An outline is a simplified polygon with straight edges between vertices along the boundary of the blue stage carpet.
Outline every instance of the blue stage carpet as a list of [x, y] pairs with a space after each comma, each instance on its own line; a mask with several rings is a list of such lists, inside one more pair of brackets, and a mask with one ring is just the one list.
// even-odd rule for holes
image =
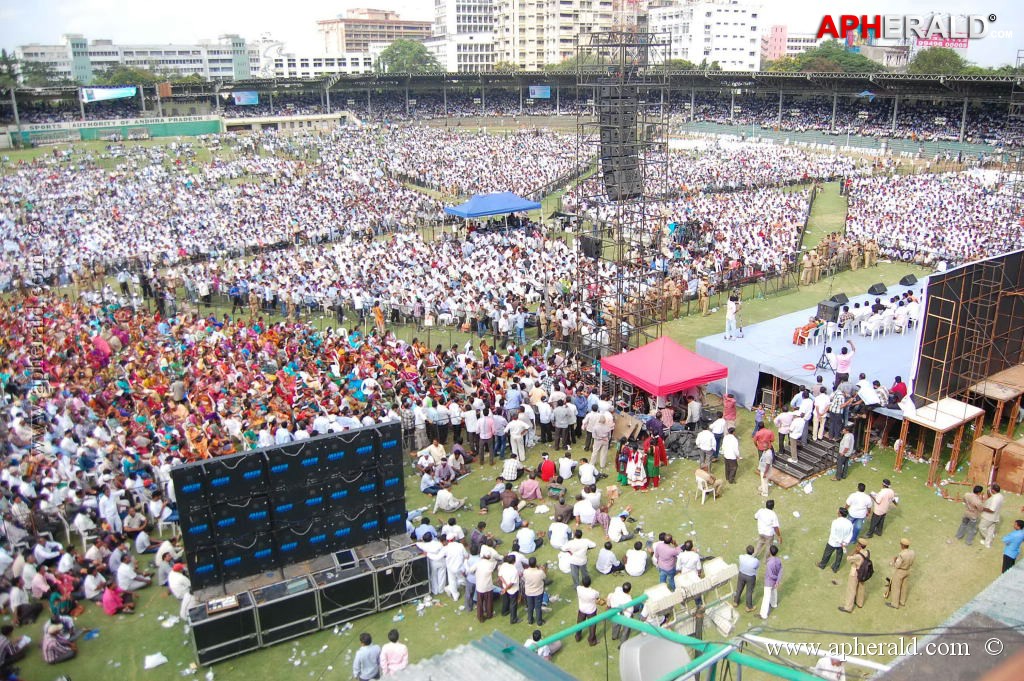
[[[757, 391], [760, 373], [770, 374], [797, 385], [814, 386], [817, 364], [824, 345], [799, 346], [792, 344], [793, 331], [816, 313], [816, 308], [808, 308], [744, 328], [744, 339], [724, 340], [724, 332], [699, 339], [695, 348], [698, 354], [727, 366], [729, 370], [728, 389], [742, 406], [749, 408], [761, 399]], [[857, 329], [844, 338], [835, 338], [831, 344], [837, 353], [849, 338], [858, 347], [850, 372], [854, 382], [862, 371], [871, 380], [878, 379], [888, 388], [897, 374], [909, 384], [917, 354], [919, 327], [913, 327], [904, 334], [879, 335], [874, 338], [860, 336]], [[927, 280], [920, 280], [913, 287], [889, 286], [886, 295], [880, 296], [884, 301], [909, 289], [916, 291], [927, 287]], [[726, 389], [726, 380], [709, 384], [708, 391], [721, 395]], [[851, 299], [849, 304], [871, 302], [877, 297], [864, 294]], [[830, 388], [835, 376], [827, 369], [823, 372], [825, 384]]]

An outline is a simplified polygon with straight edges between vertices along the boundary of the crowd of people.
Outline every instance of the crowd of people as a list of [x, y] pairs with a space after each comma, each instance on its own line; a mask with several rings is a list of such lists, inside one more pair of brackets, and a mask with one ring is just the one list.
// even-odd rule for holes
[[970, 171], [962, 173], [909, 175], [888, 177], [858, 177], [850, 183], [846, 233], [855, 238], [875, 240], [884, 258], [932, 266], [940, 264], [955, 265], [1018, 249], [1024, 246], [1024, 228], [1014, 217], [1014, 201], [996, 173], [988, 171]]

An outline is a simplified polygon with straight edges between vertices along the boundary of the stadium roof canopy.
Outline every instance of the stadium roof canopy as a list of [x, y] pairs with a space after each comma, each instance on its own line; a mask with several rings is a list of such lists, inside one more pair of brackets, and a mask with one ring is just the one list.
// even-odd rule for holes
[[[1008, 101], [1015, 81], [1024, 81], [1021, 76], [950, 76], [885, 73], [868, 74], [701, 71], [677, 71], [669, 74], [669, 91], [703, 91], [800, 94], [824, 96], [849, 96], [868, 91], [877, 97], [915, 97], [964, 100]], [[531, 85], [548, 85], [565, 88], [576, 88], [577, 76], [572, 72], [534, 72], [490, 73], [332, 75], [315, 78], [275, 78], [174, 84], [174, 95], [210, 96], [222, 92], [253, 90], [263, 93], [371, 90], [438, 90], [442, 89], [519, 88]], [[24, 98], [66, 98], [77, 94], [77, 86], [47, 88], [17, 88], [17, 95]]]

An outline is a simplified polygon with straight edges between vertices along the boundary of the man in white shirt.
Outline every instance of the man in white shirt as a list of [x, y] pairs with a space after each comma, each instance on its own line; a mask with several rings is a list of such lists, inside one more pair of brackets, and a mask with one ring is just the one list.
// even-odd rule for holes
[[580, 462], [578, 468], [578, 472], [581, 484], [585, 486], [595, 485], [597, 481], [597, 468], [584, 457]]
[[501, 590], [502, 616], [510, 616], [510, 624], [518, 624], [519, 578], [519, 572], [515, 566], [516, 558], [511, 555], [506, 555], [503, 562], [498, 567], [498, 579]]
[[632, 539], [634, 535], [630, 533], [625, 523], [625, 521], [631, 509], [627, 508], [611, 518], [609, 524], [607, 534], [607, 538], [614, 543], [625, 541]]
[[596, 544], [592, 541], [583, 537], [583, 531], [578, 529], [574, 533], [574, 538], [568, 541], [563, 548], [562, 551], [569, 554], [570, 570], [574, 585], [578, 587], [583, 579], [589, 580], [589, 575], [587, 570], [588, 550], [596, 548]]
[[[623, 606], [632, 599], [631, 592], [632, 587], [630, 582], [625, 582], [620, 586], [616, 587], [614, 591], [607, 596], [606, 602], [609, 609], [619, 608]], [[612, 639], [626, 641], [629, 637], [631, 633], [631, 629], [620, 624], [613, 623], [612, 628]], [[620, 614], [624, 617], [629, 618], [633, 617], [634, 607], [628, 607], [620, 610]]]
[[794, 463], [798, 461], [798, 456], [799, 446], [805, 432], [807, 421], [798, 415], [791, 421], [789, 432], [789, 440], [791, 456], [789, 457], [789, 461]]
[[700, 578], [702, 575], [702, 566], [700, 554], [695, 550], [694, 543], [690, 540], [686, 540], [681, 547], [681, 551], [676, 559], [677, 579], [689, 574], [695, 574]]
[[117, 569], [116, 574], [117, 586], [126, 591], [135, 591], [150, 585], [151, 581], [151, 577], [145, 574], [141, 575], [136, 572], [131, 555], [125, 552]]
[[524, 554], [529, 554], [536, 550], [539, 546], [543, 545], [543, 539], [537, 537], [535, 532], [530, 526], [529, 522], [524, 520], [521, 527], [516, 534], [516, 541], [518, 542], [520, 552]]
[[549, 524], [548, 537], [550, 545], [557, 550], [561, 551], [569, 540], [571, 536], [571, 531], [568, 524], [556, 521]]
[[710, 430], [706, 428], [697, 433], [695, 443], [700, 453], [699, 467], [709, 470], [712, 457], [716, 444], [714, 436]]
[[721, 454], [721, 447], [727, 428], [727, 424], [724, 417], [719, 417], [709, 425], [709, 429], [715, 440], [715, 450], [714, 459], [717, 460]]
[[740, 459], [739, 440], [735, 435], [735, 427], [729, 427], [722, 440], [721, 453], [725, 466], [725, 475], [726, 479], [729, 484], [735, 484], [736, 477], [738, 470], [738, 462]]
[[819, 390], [819, 393], [814, 398], [812, 405], [813, 410], [812, 423], [812, 429], [811, 433], [814, 440], [823, 439], [831, 400], [826, 389], [823, 385]]
[[187, 596], [191, 589], [191, 584], [190, 580], [184, 571], [185, 567], [183, 563], [176, 563], [172, 568], [168, 578], [168, 588], [171, 594], [179, 600], [183, 600]]
[[760, 556], [767, 552], [768, 548], [774, 541], [781, 545], [782, 539], [778, 516], [774, 510], [775, 504], [774, 500], [770, 499], [765, 502], [765, 507], [757, 511], [754, 515], [757, 526], [758, 538], [755, 547], [755, 556]]
[[846, 501], [846, 507], [849, 512], [849, 518], [853, 525], [853, 534], [849, 543], [855, 543], [867, 516], [872, 506], [873, 502], [869, 494], [866, 493], [866, 485], [863, 483], [858, 483], [857, 490], [849, 495]]
[[624, 570], [624, 565], [615, 555], [612, 549], [613, 544], [609, 541], [604, 543], [598, 554], [595, 565], [596, 570], [600, 573], [605, 575]]
[[625, 557], [625, 572], [632, 577], [638, 577], [644, 574], [646, 570], [649, 555], [647, 551], [643, 550], [643, 543], [640, 541], [636, 541], [631, 549], [627, 550]]
[[428, 572], [431, 595], [441, 594], [446, 585], [446, 564], [443, 552], [444, 546], [437, 540], [432, 532], [427, 532], [423, 535], [423, 539], [415, 544], [420, 551], [426, 555], [428, 564]]
[[[591, 580], [589, 575], [584, 575], [580, 583], [576, 588], [578, 600], [578, 606], [577, 623], [581, 623], [597, 614], [597, 602], [600, 596], [599, 592], [595, 589], [591, 588]], [[597, 632], [597, 625], [593, 624], [588, 629], [588, 644], [595, 647], [598, 643]], [[576, 632], [576, 638], [577, 642], [582, 640], [582, 630]]]
[[573, 515], [575, 519], [575, 528], [579, 528], [581, 523], [592, 527], [596, 522], [597, 510], [590, 501], [581, 494], [577, 496], [577, 500], [573, 507]]
[[829, 536], [821, 560], [818, 564], [819, 569], [825, 569], [834, 553], [832, 568], [833, 573], [838, 573], [841, 566], [846, 546], [850, 544], [853, 534], [853, 525], [848, 517], [849, 513], [846, 508], [839, 508], [837, 516], [831, 523]]
[[571, 452], [567, 452], [557, 461], [559, 474], [563, 479], [567, 481], [571, 479], [573, 475], [573, 472], [576, 466], [576, 462], [571, 459]]
[[522, 526], [523, 522], [515, 505], [506, 507], [502, 511], [502, 519], [499, 526], [502, 531], [508, 533], [512, 533], [517, 531]]
[[447, 585], [446, 590], [456, 602], [459, 598], [459, 592], [458, 588], [461, 584], [465, 584], [465, 578], [463, 574], [464, 567], [469, 555], [464, 545], [458, 539], [448, 539], [444, 545], [441, 553], [445, 564]]

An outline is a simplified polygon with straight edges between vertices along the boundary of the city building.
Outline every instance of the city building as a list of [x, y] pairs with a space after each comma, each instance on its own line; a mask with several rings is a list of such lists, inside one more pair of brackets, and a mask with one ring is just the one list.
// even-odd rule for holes
[[611, 30], [614, 18], [612, 0], [494, 0], [494, 29], [495, 63], [509, 63], [525, 70], [540, 70], [546, 65], [553, 65], [575, 56], [577, 38], [584, 39], [587, 33]]
[[435, 16], [430, 39], [424, 42], [430, 52], [447, 72], [476, 72], [492, 70], [494, 65], [494, 0], [435, 0]]
[[755, 71], [760, 68], [761, 56], [760, 7], [740, 0], [702, 0], [659, 7], [651, 7], [648, 12], [648, 23], [650, 32], [669, 34], [671, 44], [668, 59], [684, 59], [696, 64], [717, 62], [723, 71]]
[[307, 55], [288, 52], [283, 42], [271, 40], [257, 42], [259, 53], [259, 71], [256, 77], [265, 78], [310, 78], [339, 73], [353, 75], [373, 72], [374, 58], [369, 52], [358, 52], [324, 55]]
[[431, 37], [432, 22], [403, 20], [396, 11], [363, 8], [348, 10], [344, 15], [337, 18], [317, 21], [317, 29], [319, 37], [319, 46], [323, 54], [339, 54], [359, 52], [369, 52], [371, 44], [376, 43], [388, 44], [400, 39], [408, 39], [422, 42]]
[[812, 33], [799, 33], [789, 32], [787, 25], [774, 25], [767, 28], [761, 39], [761, 60], [766, 61], [773, 61], [786, 57], [794, 57], [818, 46], [825, 38], [819, 39]]
[[66, 34], [61, 44], [53, 45], [28, 44], [16, 47], [15, 54], [19, 61], [26, 63], [34, 62], [50, 66], [57, 77], [87, 85], [93, 82], [97, 74], [108, 68], [119, 65], [178, 74], [183, 76], [198, 74], [205, 79], [240, 80], [256, 76], [259, 70], [259, 51], [236, 34], [222, 35], [217, 41], [201, 41], [196, 44], [133, 44], [119, 45], [104, 39], [89, 41], [81, 34]]

